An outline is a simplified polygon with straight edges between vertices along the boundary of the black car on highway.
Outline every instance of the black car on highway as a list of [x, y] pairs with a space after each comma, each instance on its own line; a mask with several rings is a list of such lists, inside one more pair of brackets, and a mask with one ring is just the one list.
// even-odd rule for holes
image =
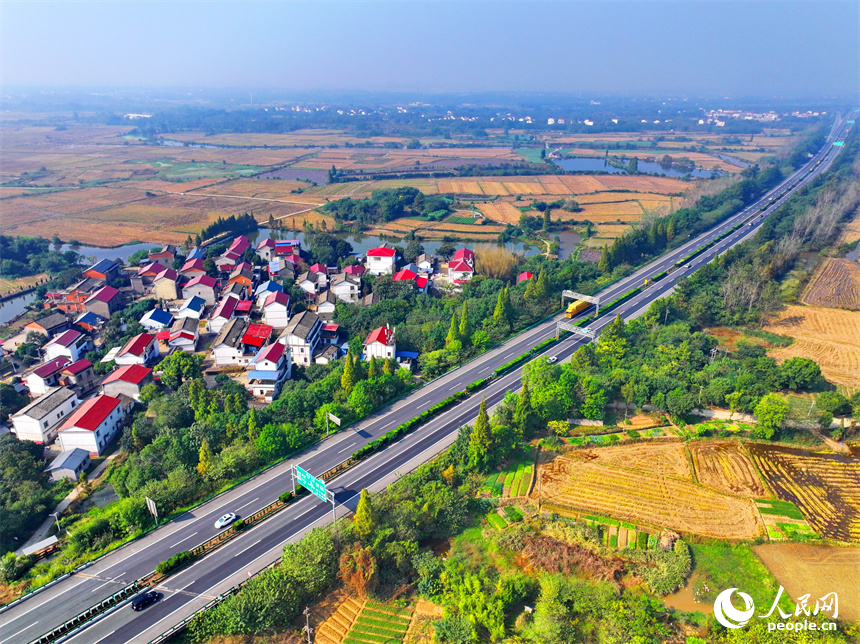
[[137, 611], [143, 610], [147, 606], [157, 601], [161, 595], [155, 591], [148, 591], [134, 598], [131, 603], [132, 610]]

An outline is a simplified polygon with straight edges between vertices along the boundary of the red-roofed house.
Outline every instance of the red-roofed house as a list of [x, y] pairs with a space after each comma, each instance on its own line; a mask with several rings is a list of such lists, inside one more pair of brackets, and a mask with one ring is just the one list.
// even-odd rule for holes
[[42, 395], [48, 392], [51, 387], [59, 386], [59, 382], [62, 369], [72, 363], [67, 356], [60, 356], [41, 365], [25, 376], [26, 383], [31, 395], [38, 396]]
[[396, 348], [395, 335], [394, 330], [390, 328], [387, 326], [377, 328], [370, 333], [364, 343], [364, 359], [369, 360], [373, 358], [385, 359], [388, 358], [395, 359]]
[[250, 323], [240, 342], [244, 345], [260, 348], [268, 344], [270, 338], [274, 330], [273, 327], [266, 324]]
[[209, 332], [217, 334], [235, 315], [236, 306], [239, 300], [233, 297], [225, 297], [213, 312], [208, 321]]
[[191, 317], [184, 317], [175, 320], [169, 331], [168, 343], [171, 348], [190, 353], [194, 353], [199, 337], [199, 321]]
[[243, 262], [236, 265], [230, 274], [228, 282], [230, 284], [239, 284], [249, 289], [253, 286], [253, 269], [250, 264]]
[[254, 302], [251, 300], [239, 300], [236, 305], [235, 312], [235, 317], [240, 317], [245, 319], [249, 319]]
[[160, 299], [167, 300], [174, 300], [178, 299], [178, 283], [177, 285], [178, 272], [171, 268], [167, 268], [156, 277], [153, 282], [153, 294]]
[[153, 370], [144, 366], [135, 364], [136, 365], [128, 365], [118, 368], [109, 374], [102, 383], [102, 393], [111, 396], [118, 397], [121, 393], [135, 400], [139, 400], [140, 392], [144, 386], [153, 382]]
[[266, 402], [271, 402], [278, 396], [285, 380], [290, 377], [292, 364], [290, 352], [286, 345], [277, 342], [260, 349], [251, 362], [245, 375], [246, 379], [246, 388], [254, 397], [262, 399]]
[[301, 242], [297, 239], [291, 239], [287, 240], [276, 240], [273, 252], [273, 256], [281, 256], [294, 255], [296, 256], [300, 254]]
[[51, 360], [63, 356], [68, 357], [70, 361], [74, 362], [78, 360], [88, 351], [93, 347], [88, 337], [77, 331], [73, 330], [68, 330], [54, 337], [43, 347], [45, 352], [45, 358]]
[[204, 261], [202, 258], [194, 258], [185, 262], [179, 272], [183, 276], [189, 279], [189, 280], [201, 275], [205, 274]]
[[199, 297], [209, 306], [213, 306], [217, 303], [218, 284], [217, 280], [207, 275], [203, 274], [191, 279], [184, 287], [182, 291], [182, 297], [186, 300], [194, 296]]
[[228, 252], [237, 253], [235, 254], [241, 255], [249, 248], [251, 244], [249, 238], [243, 235], [238, 235], [234, 240], [229, 247]]
[[412, 270], [407, 269], [403, 269], [394, 274], [393, 281], [398, 281], [411, 282], [422, 292], [426, 292], [427, 290], [429, 279], [424, 276], [420, 276]]
[[255, 250], [256, 254], [263, 260], [267, 262], [272, 261], [273, 252], [275, 245], [275, 241], [270, 238], [267, 238], [259, 242]]
[[87, 393], [95, 387], [96, 383], [96, 378], [92, 364], [89, 360], [81, 359], [68, 365], [61, 370], [59, 384], [75, 391], [79, 397]]
[[525, 281], [534, 277], [532, 273], [528, 271], [524, 271], [517, 276], [517, 283], [519, 283]]
[[365, 267], [359, 264], [354, 264], [343, 269], [343, 273], [359, 277], [363, 276], [366, 271]]
[[466, 248], [462, 248], [455, 251], [452, 257], [452, 260], [459, 260], [464, 261], [472, 267], [474, 268], [475, 264], [475, 256], [473, 251]]
[[391, 248], [375, 248], [367, 251], [365, 261], [367, 269], [371, 274], [378, 275], [389, 275], [393, 274], [397, 257], [395, 249]]
[[169, 244], [156, 251], [151, 251], [146, 255], [151, 262], [162, 262], [166, 264], [173, 262], [176, 256], [177, 251], [176, 246]]
[[319, 274], [319, 273], [327, 275], [328, 272], [326, 267], [320, 263], [315, 263], [309, 267], [308, 272], [314, 274]]
[[422, 275], [417, 277], [415, 281], [417, 287], [420, 292], [427, 293], [430, 283], [430, 279], [427, 277]]
[[465, 261], [461, 259], [452, 259], [448, 265], [448, 276], [451, 281], [456, 284], [461, 284], [470, 280], [474, 273], [474, 268]]
[[146, 365], [158, 356], [158, 348], [155, 336], [146, 333], [142, 333], [129, 339], [117, 354], [114, 360], [117, 365], [124, 365], [135, 364]]
[[268, 294], [262, 306], [264, 322], [274, 328], [281, 329], [285, 328], [289, 322], [289, 304], [290, 300], [289, 295], [281, 291], [276, 291]]
[[117, 436], [125, 414], [119, 398], [105, 395], [100, 395], [83, 402], [60, 427], [59, 434], [60, 443], [63, 451], [78, 448], [88, 451], [92, 457], [100, 455], [107, 445]]
[[109, 319], [113, 313], [121, 308], [123, 304], [123, 297], [121, 292], [116, 288], [109, 286], [104, 286], [89, 297], [84, 303], [85, 309], [105, 319]]

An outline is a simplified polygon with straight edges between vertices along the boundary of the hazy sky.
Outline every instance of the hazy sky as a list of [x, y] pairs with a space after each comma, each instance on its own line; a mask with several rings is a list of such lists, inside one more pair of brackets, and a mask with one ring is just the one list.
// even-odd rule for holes
[[397, 2], [78, 2], [0, 1], [0, 70], [3, 86], [46, 86], [207, 87], [437, 91], [528, 90], [609, 93], [670, 93], [692, 95], [857, 95], [860, 84], [860, 2], [683, 2]]

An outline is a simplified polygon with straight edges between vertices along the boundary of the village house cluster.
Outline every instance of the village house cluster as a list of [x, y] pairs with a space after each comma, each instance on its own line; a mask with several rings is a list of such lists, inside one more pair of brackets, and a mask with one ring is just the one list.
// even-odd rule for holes
[[[384, 246], [371, 249], [344, 268], [308, 263], [299, 239], [264, 239], [252, 250], [250, 240], [240, 234], [214, 262], [214, 272], [203, 251], [195, 247], [183, 255], [171, 244], [153, 252], [138, 266], [124, 267], [111, 260], [102, 260], [82, 272], [81, 280], [65, 289], [45, 294], [45, 306], [52, 312], [27, 325], [23, 331], [41, 333], [49, 339], [40, 350], [41, 362], [22, 375], [22, 382], [33, 401], [11, 417], [11, 431], [19, 438], [48, 446], [58, 442], [61, 452], [48, 468], [53, 477], [75, 477], [92, 457], [100, 456], [119, 435], [144, 387], [160, 378], [159, 362], [174, 352], [202, 353], [207, 374], [223, 372], [244, 386], [257, 403], [273, 402], [297, 365], [326, 364], [343, 356], [348, 342], [334, 318], [339, 301], [365, 307], [379, 300], [379, 294], [364, 292], [362, 277], [388, 276], [395, 282], [406, 282], [420, 294], [443, 288], [459, 288], [475, 275], [475, 255], [469, 248], [458, 249], [447, 263], [426, 253], [404, 265], [395, 248]], [[145, 329], [119, 346], [110, 347], [100, 362], [116, 365], [109, 374], [98, 376], [86, 355], [95, 349], [105, 349], [102, 329], [113, 314], [144, 297], [158, 301], [136, 321]], [[419, 354], [397, 350], [396, 329], [386, 325], [373, 330], [364, 341], [363, 359], [392, 359], [411, 368]], [[300, 287], [302, 307], [294, 302], [283, 281]]]

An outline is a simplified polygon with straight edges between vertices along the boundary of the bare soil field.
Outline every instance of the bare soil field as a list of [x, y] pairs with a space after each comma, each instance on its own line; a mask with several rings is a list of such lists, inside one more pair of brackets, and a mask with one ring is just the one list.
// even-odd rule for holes
[[823, 537], [845, 541], [860, 541], [860, 460], [855, 456], [811, 452], [766, 444], [749, 444], [748, 449], [760, 470], [779, 499], [793, 503], [800, 509], [812, 528]]
[[[600, 465], [600, 457], [588, 459], [585, 453], [570, 452], [539, 466], [538, 482], [531, 496], [545, 502], [619, 518], [641, 525], [659, 526], [684, 532], [725, 539], [747, 539], [762, 535], [764, 527], [752, 501], [722, 494], [683, 479], [638, 469], [623, 469], [615, 465]], [[619, 446], [617, 454], [621, 454], [625, 447]], [[640, 444], [632, 448], [641, 449]]]
[[699, 482], [718, 491], [754, 499], [766, 497], [767, 493], [757, 474], [750, 458], [740, 445], [730, 442], [694, 442], [689, 445]]
[[816, 600], [831, 592], [836, 592], [839, 600], [839, 620], [860, 621], [860, 586], [857, 582], [860, 577], [860, 549], [832, 546], [791, 543], [753, 545], [753, 550], [792, 598], [796, 599], [807, 594], [811, 595], [809, 603], [813, 606]]
[[804, 303], [815, 306], [838, 308], [852, 310], [860, 310], [860, 264], [848, 259], [828, 258], [816, 272], [801, 298]]
[[844, 224], [839, 241], [840, 244], [860, 242], [860, 208], [854, 214], [852, 219]]
[[860, 387], [860, 313], [856, 312], [816, 307], [791, 305], [781, 312], [778, 319], [766, 326], [764, 330], [793, 337], [796, 341], [789, 347], [772, 349], [768, 353], [780, 362], [791, 357], [798, 356], [813, 359], [819, 364], [825, 377], [833, 383], [854, 387]]

